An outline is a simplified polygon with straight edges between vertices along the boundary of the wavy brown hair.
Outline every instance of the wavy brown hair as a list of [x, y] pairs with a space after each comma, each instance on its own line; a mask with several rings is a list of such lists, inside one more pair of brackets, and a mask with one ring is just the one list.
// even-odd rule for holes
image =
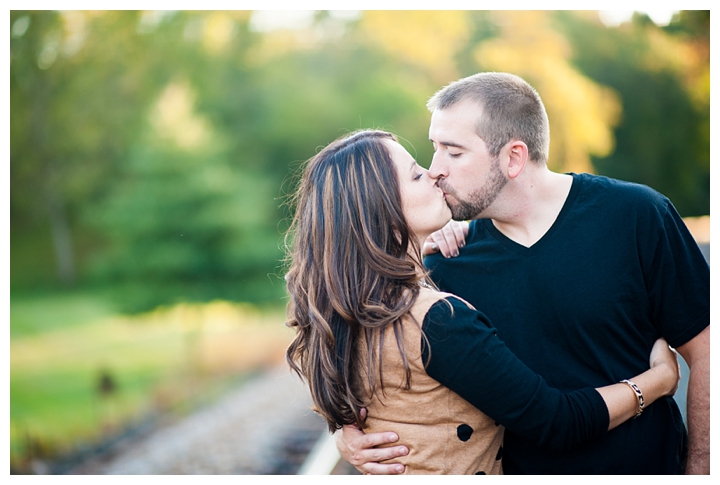
[[[289, 297], [286, 325], [298, 332], [286, 353], [288, 364], [308, 383], [316, 411], [326, 419], [331, 433], [345, 424], [357, 423], [362, 427], [359, 411], [366, 404], [361, 381], [365, 379], [373, 393], [382, 386], [382, 357], [377, 351], [383, 347], [385, 330], [391, 326], [405, 365], [406, 387], [410, 386], [410, 370], [405, 356], [400, 319], [409, 312], [419, 293], [418, 279], [427, 276], [422, 268], [421, 251], [404, 218], [396, 170], [386, 143], [398, 139], [385, 131], [363, 130], [335, 140], [307, 162], [293, 201], [295, 212], [286, 240], [288, 270], [286, 280]], [[367, 348], [367, 358], [362, 360], [360, 346]]]

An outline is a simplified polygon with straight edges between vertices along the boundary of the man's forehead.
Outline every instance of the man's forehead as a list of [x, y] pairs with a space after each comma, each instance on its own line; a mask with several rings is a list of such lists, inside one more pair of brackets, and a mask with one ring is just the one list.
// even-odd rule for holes
[[476, 125], [479, 119], [480, 111], [476, 106], [461, 106], [453, 105], [452, 107], [442, 110], [435, 110], [432, 115], [429, 130], [429, 138], [433, 141], [438, 142], [451, 141], [452, 138], [456, 138], [477, 137]]
[[468, 121], [477, 121], [482, 116], [483, 110], [480, 104], [472, 100], [467, 99], [465, 100], [461, 100], [450, 106], [441, 109], [437, 109], [432, 112], [431, 119], [445, 119], [443, 118], [457, 119], [461, 118]]

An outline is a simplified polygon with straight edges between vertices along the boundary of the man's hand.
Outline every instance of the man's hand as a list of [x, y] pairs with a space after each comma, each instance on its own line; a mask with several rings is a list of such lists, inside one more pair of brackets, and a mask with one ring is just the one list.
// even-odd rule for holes
[[469, 223], [465, 221], [460, 222], [451, 220], [446, 226], [430, 235], [426, 240], [422, 252], [423, 256], [435, 253], [439, 250], [446, 258], [459, 256], [459, 248], [462, 248], [465, 244], [465, 239], [468, 233]]
[[402, 474], [405, 466], [401, 464], [383, 464], [379, 462], [408, 454], [408, 448], [404, 445], [382, 448], [373, 448], [378, 445], [396, 442], [398, 438], [397, 433], [391, 432], [365, 434], [357, 427], [353, 425], [346, 425], [335, 433], [336, 445], [343, 459], [350, 463], [363, 474], [381, 475]]

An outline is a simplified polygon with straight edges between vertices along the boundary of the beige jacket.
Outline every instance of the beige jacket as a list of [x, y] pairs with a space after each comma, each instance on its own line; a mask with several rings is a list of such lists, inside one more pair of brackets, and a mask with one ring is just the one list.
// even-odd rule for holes
[[501, 456], [504, 428], [455, 393], [427, 375], [422, 362], [421, 349], [421, 326], [426, 313], [435, 302], [450, 295], [422, 288], [411, 312], [418, 324], [407, 317], [403, 320], [404, 344], [411, 371], [411, 386], [409, 390], [404, 389], [405, 374], [392, 327], [386, 331], [383, 352], [383, 368], [384, 392], [374, 396], [367, 407], [368, 412], [366, 433], [392, 431], [398, 434], [400, 443], [409, 447], [409, 455], [387, 461], [404, 463], [406, 474], [502, 474]]

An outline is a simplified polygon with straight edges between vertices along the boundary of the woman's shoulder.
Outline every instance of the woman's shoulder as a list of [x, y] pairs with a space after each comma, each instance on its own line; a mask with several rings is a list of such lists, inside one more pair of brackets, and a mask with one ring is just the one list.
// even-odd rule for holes
[[464, 306], [473, 310], [476, 310], [472, 305], [463, 299], [451, 293], [444, 292], [426, 288], [421, 288], [419, 294], [412, 311], [422, 321], [431, 308], [435, 307], [438, 303], [443, 302], [447, 304], [451, 307]]
[[462, 298], [450, 293], [436, 292], [435, 295], [422, 296], [425, 303], [419, 312], [415, 313], [415, 319], [421, 323], [422, 330], [432, 342], [447, 341], [451, 328], [456, 335], [479, 335], [478, 331], [484, 335], [497, 333], [487, 317]]

